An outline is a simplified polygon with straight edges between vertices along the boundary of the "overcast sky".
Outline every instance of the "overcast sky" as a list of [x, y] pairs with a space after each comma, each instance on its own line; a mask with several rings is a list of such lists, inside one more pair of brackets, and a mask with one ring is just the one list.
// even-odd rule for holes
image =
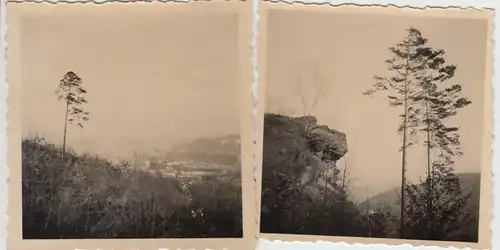
[[70, 126], [68, 133], [68, 145], [78, 150], [98, 153], [112, 157], [130, 156], [131, 152], [151, 152], [155, 149], [162, 150], [181, 140], [187, 140], [201, 136], [214, 136], [239, 132], [238, 57], [238, 16], [229, 14], [195, 14], [167, 13], [159, 5], [152, 5], [147, 8], [117, 8], [76, 5], [69, 7], [53, 8], [48, 16], [34, 13], [24, 17], [22, 25], [22, 74], [23, 136], [39, 133], [52, 142], [61, 143], [64, 120], [65, 105], [57, 100], [54, 92], [65, 72], [74, 71], [83, 79], [83, 85], [88, 92], [86, 110], [91, 112], [90, 120], [82, 130]]
[[[388, 73], [384, 61], [391, 58], [388, 48], [401, 41], [406, 34], [406, 29], [412, 26], [420, 30], [429, 41], [429, 45], [441, 48], [446, 51], [448, 61], [458, 66], [455, 77], [448, 82], [463, 85], [463, 94], [473, 101], [471, 105], [460, 111], [453, 123], [460, 126], [464, 156], [456, 161], [457, 172], [479, 172], [482, 132], [485, 79], [485, 58], [487, 26], [486, 20], [456, 19], [385, 15], [375, 14], [333, 14], [303, 11], [285, 11], [275, 10], [268, 15], [267, 74], [267, 92], [268, 110], [281, 112], [287, 114], [301, 114], [301, 105], [298, 93], [297, 83], [302, 79], [303, 84], [311, 86], [316, 69], [316, 82], [323, 85], [325, 95], [312, 112], [318, 119], [319, 123], [324, 124], [347, 134], [349, 171], [354, 183], [355, 195], [359, 197], [377, 193], [399, 185], [401, 177], [401, 156], [397, 148], [401, 146], [400, 138], [396, 132], [399, 121], [398, 114], [401, 110], [389, 107], [386, 96], [382, 92], [371, 97], [360, 94], [372, 86], [374, 75], [383, 75]], [[425, 174], [425, 151], [421, 148], [411, 149], [408, 161], [408, 177], [414, 181]]]

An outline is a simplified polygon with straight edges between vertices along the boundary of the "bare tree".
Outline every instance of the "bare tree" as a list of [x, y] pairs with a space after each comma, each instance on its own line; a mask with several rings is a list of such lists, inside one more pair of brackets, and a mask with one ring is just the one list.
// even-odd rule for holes
[[347, 178], [348, 162], [348, 157], [346, 154], [344, 164], [344, 169], [342, 170], [341, 187], [341, 191], [347, 195], [348, 194], [347, 185], [349, 185], [350, 184]]
[[83, 110], [82, 105], [87, 103], [85, 96], [87, 92], [82, 85], [82, 80], [77, 74], [72, 71], [70, 71], [65, 74], [58, 87], [55, 93], [58, 97], [59, 100], [64, 100], [66, 107], [64, 126], [63, 137], [63, 144], [62, 153], [64, 158], [66, 147], [67, 127], [67, 123], [74, 124], [78, 127], [83, 128], [83, 123], [89, 120], [88, 116], [90, 113]]
[[320, 77], [320, 73], [317, 67], [314, 67], [310, 76], [308, 80], [307, 77], [302, 74], [297, 77], [298, 79], [296, 85], [296, 89], [300, 98], [301, 103], [303, 111], [303, 116], [310, 115], [324, 95], [324, 82], [321, 81]]

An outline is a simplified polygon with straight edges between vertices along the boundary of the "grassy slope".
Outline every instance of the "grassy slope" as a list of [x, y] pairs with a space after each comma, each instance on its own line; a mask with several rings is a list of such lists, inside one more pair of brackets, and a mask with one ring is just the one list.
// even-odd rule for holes
[[176, 180], [144, 173], [139, 171], [119, 169], [106, 160], [86, 155], [67, 154], [62, 160], [60, 148], [34, 140], [24, 140], [22, 144], [23, 198], [23, 237], [27, 239], [42, 238], [144, 238], [193, 237], [197, 238], [212, 237], [242, 237], [241, 183], [237, 182], [229, 183], [197, 183], [190, 187], [187, 193]]

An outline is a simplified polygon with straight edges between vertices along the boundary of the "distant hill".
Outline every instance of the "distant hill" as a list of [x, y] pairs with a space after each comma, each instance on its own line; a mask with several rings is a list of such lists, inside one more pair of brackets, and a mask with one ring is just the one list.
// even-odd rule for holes
[[236, 181], [241, 179], [240, 148], [240, 139], [239, 135], [227, 135], [216, 137], [205, 137], [177, 144], [170, 150], [156, 155], [150, 155], [144, 154], [135, 156], [132, 167], [141, 169], [147, 171], [160, 173], [165, 176], [171, 176], [177, 178], [187, 178], [191, 180], [197, 180], [215, 178], [222, 180], [226, 180]]
[[188, 142], [181, 143], [174, 146], [172, 151], [168, 152], [166, 157], [172, 160], [177, 161], [188, 160], [190, 161], [203, 162], [211, 164], [232, 165], [236, 167], [240, 167], [240, 162], [239, 158], [241, 153], [241, 143], [239, 135], [225, 135], [227, 136], [201, 138]]
[[204, 152], [208, 154], [240, 154], [240, 144], [241, 146], [240, 136], [232, 134], [230, 135], [221, 136], [215, 137], [204, 137], [200, 138], [187, 142], [180, 143], [174, 146], [174, 151], [181, 152], [179, 151], [194, 152]]
[[[477, 242], [478, 238], [479, 216], [480, 192], [480, 173], [458, 173], [457, 175], [459, 179], [461, 187], [465, 194], [472, 191], [471, 197], [466, 205], [466, 209], [472, 213], [472, 217], [470, 223], [464, 225], [455, 232], [447, 236], [446, 240], [453, 241], [460, 241]], [[359, 204], [359, 208], [366, 211], [370, 209], [382, 209], [391, 213], [394, 217], [399, 218], [400, 216], [400, 208], [399, 204], [400, 186], [374, 196]]]
[[[395, 216], [399, 217], [400, 213], [399, 200], [401, 187], [397, 186], [387, 191], [383, 192], [371, 197], [359, 204], [361, 209], [390, 209], [391, 213]], [[474, 189], [472, 195], [468, 204], [468, 208], [472, 209], [474, 211], [479, 209], [480, 187], [480, 173], [458, 173], [457, 175], [459, 179], [461, 187], [466, 193]]]

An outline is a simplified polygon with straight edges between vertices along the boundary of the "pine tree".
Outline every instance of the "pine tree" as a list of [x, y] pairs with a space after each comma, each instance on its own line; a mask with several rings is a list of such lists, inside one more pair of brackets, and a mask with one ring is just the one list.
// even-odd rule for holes
[[453, 85], [449, 87], [443, 87], [445, 82], [454, 76], [456, 66], [447, 64], [444, 58], [445, 50], [432, 48], [427, 45], [428, 41], [419, 30], [411, 27], [403, 41], [390, 49], [394, 57], [386, 61], [388, 68], [393, 74], [389, 77], [383, 77], [377, 76], [374, 88], [364, 93], [370, 95], [380, 90], [392, 92], [388, 95], [390, 105], [396, 107], [402, 107], [401, 121], [398, 132], [403, 134], [401, 150], [402, 157], [401, 201], [400, 236], [404, 237], [405, 210], [408, 206], [405, 202], [408, 183], [405, 177], [406, 167], [406, 156], [407, 148], [416, 142], [409, 140], [409, 136], [417, 137], [425, 133], [425, 143], [427, 162], [427, 175], [425, 183], [427, 190], [425, 218], [432, 222], [434, 209], [432, 195], [434, 187], [434, 181], [435, 177], [433, 173], [434, 165], [443, 165], [434, 155], [439, 153], [441, 159], [446, 158], [447, 165], [451, 164], [447, 155], [454, 156], [461, 154], [458, 127], [448, 126], [444, 123], [446, 119], [455, 115], [457, 110], [471, 104], [468, 99], [458, 96], [462, 89], [460, 85]]
[[422, 67], [421, 52], [420, 48], [427, 42], [416, 28], [409, 28], [408, 33], [402, 41], [395, 46], [389, 48], [393, 55], [391, 59], [385, 61], [390, 72], [390, 76], [375, 76], [376, 81], [372, 89], [364, 92], [365, 95], [371, 95], [378, 91], [388, 91], [389, 104], [393, 107], [397, 107], [403, 109], [400, 115], [401, 121], [397, 132], [402, 134], [402, 144], [400, 148], [401, 154], [401, 197], [400, 204], [401, 208], [400, 221], [400, 237], [404, 238], [404, 233], [405, 199], [405, 189], [406, 179], [405, 175], [407, 167], [407, 149], [413, 144], [408, 135], [414, 133], [419, 126], [419, 121], [415, 116], [421, 113], [419, 103], [415, 98], [422, 94], [422, 87], [419, 80]]
[[72, 71], [70, 71], [65, 74], [58, 87], [55, 93], [58, 97], [59, 100], [64, 100], [66, 106], [64, 126], [63, 137], [63, 144], [62, 153], [64, 158], [66, 147], [67, 127], [68, 123], [74, 124], [78, 127], [83, 128], [83, 123], [89, 120], [88, 116], [90, 113], [83, 110], [82, 105], [87, 103], [85, 96], [87, 92], [82, 85], [82, 80], [77, 74]]
[[[426, 149], [427, 167], [426, 188], [428, 189], [427, 210], [426, 216], [431, 224], [433, 220], [433, 214], [434, 208], [432, 196], [434, 188], [434, 180], [436, 176], [434, 177], [435, 165], [442, 165], [443, 160], [438, 158], [450, 158], [444, 161], [449, 165], [453, 164], [450, 157], [460, 156], [462, 153], [460, 149], [460, 141], [459, 128], [455, 126], [449, 126], [445, 124], [446, 119], [451, 117], [457, 114], [457, 109], [462, 108], [472, 103], [465, 98], [457, 96], [461, 90], [461, 85], [453, 85], [452, 87], [438, 90], [438, 86], [430, 81], [426, 80], [425, 94], [418, 99], [423, 101], [424, 111], [421, 116], [423, 126], [417, 131], [425, 133], [425, 139], [424, 145]], [[445, 77], [437, 81], [441, 82], [445, 79], [449, 79], [451, 75], [447, 73]], [[452, 71], [447, 71], [454, 72], [454, 67]], [[430, 79], [433, 77], [427, 77]]]
[[[461, 156], [459, 128], [455, 126], [449, 126], [445, 123], [447, 119], [457, 114], [457, 110], [472, 103], [465, 98], [459, 96], [462, 86], [456, 85], [441, 90], [437, 89], [443, 81], [452, 77], [456, 66], [451, 66], [448, 71], [443, 70], [439, 71], [441, 78], [437, 80], [437, 83], [430, 81], [431, 77], [427, 77], [424, 83], [425, 94], [418, 97], [415, 101], [422, 101], [424, 108], [424, 113], [411, 116], [422, 121], [420, 128], [416, 129], [417, 132], [422, 132], [425, 136], [424, 146], [426, 150], [427, 166], [427, 175], [423, 183], [423, 190], [419, 185], [407, 184], [406, 190], [408, 197], [406, 223], [409, 230], [407, 237], [418, 239], [438, 240], [443, 238], [469, 219], [470, 214], [464, 210], [467, 201], [472, 193], [463, 194], [458, 178], [453, 172], [454, 157]], [[445, 60], [440, 60], [443, 64]]]
[[[446, 170], [449, 175], [448, 169], [443, 169], [447, 166], [453, 164], [451, 157], [461, 155], [458, 127], [445, 125], [445, 121], [449, 118], [457, 114], [457, 110], [466, 106], [471, 103], [468, 99], [459, 96], [462, 87], [456, 84], [449, 87], [446, 86], [446, 81], [452, 78], [455, 74], [457, 67], [446, 63], [444, 50], [432, 48], [427, 46], [427, 39], [423, 38], [419, 31], [420, 40], [424, 42], [417, 48], [418, 54], [417, 61], [420, 61], [420, 72], [416, 79], [420, 84], [422, 91], [412, 99], [420, 104], [423, 109], [413, 109], [410, 116], [413, 120], [411, 123], [415, 125], [413, 134], [424, 134], [425, 139], [424, 144], [426, 151], [426, 162], [427, 174], [425, 182], [427, 199], [426, 202], [426, 212], [423, 217], [428, 219], [428, 223], [432, 225], [435, 209], [433, 196], [434, 194], [434, 178], [438, 182], [442, 181], [439, 177], [435, 175], [435, 171], [441, 172]], [[434, 168], [437, 164], [438, 169]]]

